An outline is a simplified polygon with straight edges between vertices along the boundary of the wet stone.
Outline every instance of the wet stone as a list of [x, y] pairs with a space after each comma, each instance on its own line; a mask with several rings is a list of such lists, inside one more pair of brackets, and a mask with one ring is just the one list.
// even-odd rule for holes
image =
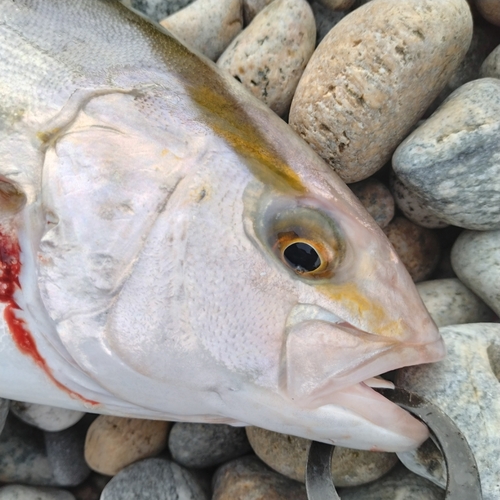
[[393, 151], [443, 88], [462, 60], [469, 46], [472, 34], [472, 18], [466, 0], [439, 1], [431, 0], [373, 0], [352, 12], [330, 30], [312, 56], [297, 88], [290, 111], [290, 125], [325, 159], [344, 181], [350, 183], [365, 179], [378, 170], [389, 160]]
[[189, 471], [169, 460], [157, 458], [149, 458], [138, 462], [127, 467], [113, 477], [103, 490], [100, 500], [154, 500], [209, 500]]
[[395, 204], [394, 199], [389, 190], [382, 182], [374, 178], [371, 178], [348, 186], [381, 228], [386, 227], [394, 217]]
[[240, 82], [255, 96], [265, 103], [280, 116], [287, 112], [298, 82], [306, 65], [314, 50], [316, 34], [314, 18], [311, 8], [306, 0], [275, 0], [258, 14], [247, 28], [231, 42], [217, 62], [218, 66], [227, 71]]
[[498, 45], [488, 56], [483, 63], [480, 70], [480, 77], [490, 77], [500, 79], [500, 45]]
[[0, 487], [0, 500], [75, 500], [75, 497], [70, 492], [54, 488], [38, 487], [34, 487], [22, 485], [7, 485], [9, 486]]
[[438, 327], [449, 325], [470, 323], [487, 322], [493, 321], [495, 317], [495, 313], [476, 295], [470, 290], [458, 279], [441, 279], [421, 282], [417, 284], [417, 289], [428, 311]]
[[180, 464], [187, 467], [201, 468], [214, 466], [248, 453], [251, 449], [244, 428], [220, 424], [209, 424], [187, 423], [178, 422], [174, 424], [169, 435], [168, 446], [173, 459]]
[[430, 277], [436, 268], [439, 261], [440, 253], [440, 245], [436, 233], [429, 229], [420, 227], [403, 217], [398, 216], [394, 218], [388, 226], [384, 228], [384, 232], [395, 249], [398, 255], [408, 271], [414, 282], [422, 281]]
[[[285, 476], [304, 483], [307, 460], [311, 441], [303, 438], [278, 433], [255, 427], [247, 427], [247, 434], [253, 449], [260, 459], [270, 467]], [[363, 451], [339, 447], [335, 447], [332, 463], [332, 475], [334, 483], [338, 486], [355, 486], [376, 480], [388, 472], [397, 462], [397, 456], [393, 453]]]
[[500, 496], [500, 464], [498, 460], [498, 451], [500, 447], [500, 378], [500, 323], [478, 323], [463, 325], [450, 325], [440, 329], [447, 348], [447, 357], [438, 363], [408, 367], [398, 372], [396, 385], [415, 392], [436, 405], [450, 417], [465, 437], [475, 457], [481, 482], [483, 500], [498, 500]]
[[500, 316], [500, 230], [483, 232], [469, 231], [464, 231], [458, 238], [453, 247], [451, 256], [453, 268], [460, 280], [475, 293]]
[[218, 469], [214, 476], [214, 492], [212, 500], [254, 500], [258, 499], [275, 500], [307, 500], [305, 485], [287, 478], [271, 470], [256, 457], [252, 455], [234, 460], [225, 464]]
[[84, 412], [54, 407], [52, 406], [12, 401], [11, 404], [11, 411], [19, 418], [25, 422], [46, 431], [58, 431], [69, 428], [79, 421], [84, 416]]
[[0, 398], [0, 434], [1, 436], [5, 423], [9, 410], [9, 406], [10, 402], [9, 400]]
[[484, 78], [466, 84], [454, 92], [435, 113], [411, 134], [397, 149], [393, 157], [393, 168], [398, 179], [419, 198], [442, 220], [454, 225], [470, 229], [484, 230], [500, 228], [500, 142], [498, 138], [500, 131], [500, 79]]

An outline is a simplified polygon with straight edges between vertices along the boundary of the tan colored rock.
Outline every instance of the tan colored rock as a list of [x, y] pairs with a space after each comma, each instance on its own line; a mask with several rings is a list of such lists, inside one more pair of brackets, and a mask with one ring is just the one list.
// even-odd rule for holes
[[[278, 472], [290, 478], [301, 482], [305, 482], [306, 463], [311, 441], [306, 439], [278, 433], [255, 427], [246, 427], [247, 435], [252, 447], [261, 460]], [[396, 454], [392, 453], [363, 451], [346, 448], [335, 447], [332, 463], [332, 476], [335, 485], [340, 487], [345, 486], [356, 486], [376, 480], [388, 472], [398, 461]]]
[[276, 0], [260, 12], [246, 29], [234, 39], [217, 62], [218, 67], [226, 70], [238, 80], [254, 95], [266, 104], [279, 115], [284, 114], [288, 109], [298, 82], [307, 63], [314, 50], [316, 35], [315, 22], [311, 8], [306, 0]]
[[383, 230], [407, 269], [414, 282], [418, 282], [429, 278], [438, 265], [440, 256], [440, 244], [436, 233], [429, 229], [418, 226], [407, 219], [403, 217], [395, 217], [391, 223]]
[[117, 474], [120, 470], [134, 462], [144, 458], [155, 456], [165, 448], [169, 431], [171, 426], [170, 422], [148, 420], [100, 415], [91, 425], [87, 432], [84, 452], [86, 461], [90, 468], [102, 474], [111, 475]]
[[196, 49], [209, 58], [215, 61], [238, 33], [242, 30], [243, 24], [242, 0], [197, 0], [183, 9], [162, 20], [160, 24], [189, 46]]
[[355, 182], [368, 177], [386, 163], [394, 150], [440, 92], [467, 52], [472, 37], [472, 18], [467, 0], [373, 0], [351, 13], [334, 26], [315, 51], [298, 85], [290, 110], [290, 124], [337, 172], [347, 182]]
[[500, 26], [500, 0], [475, 0], [476, 5], [478, 10], [485, 19], [491, 23]]
[[320, 0], [321, 3], [327, 7], [333, 10], [345, 10], [349, 8], [353, 5], [355, 0]]
[[484, 61], [481, 67], [480, 74], [481, 77], [489, 77], [496, 78], [500, 79], [500, 44], [492, 51]]
[[243, 10], [245, 26], [247, 26], [263, 8], [270, 4], [274, 0], [243, 0]]

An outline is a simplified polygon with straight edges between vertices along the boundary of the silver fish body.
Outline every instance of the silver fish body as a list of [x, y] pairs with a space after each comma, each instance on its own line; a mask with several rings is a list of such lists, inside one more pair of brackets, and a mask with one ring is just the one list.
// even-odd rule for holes
[[428, 436], [426, 427], [370, 388], [376, 375], [403, 366], [440, 360], [444, 354], [443, 343], [409, 276], [388, 241], [347, 188], [289, 127], [214, 65], [115, 2], [100, 0], [0, 0], [0, 258], [0, 297], [4, 320], [0, 330], [0, 397], [125, 416], [252, 425], [354, 448], [396, 451], [414, 448]]

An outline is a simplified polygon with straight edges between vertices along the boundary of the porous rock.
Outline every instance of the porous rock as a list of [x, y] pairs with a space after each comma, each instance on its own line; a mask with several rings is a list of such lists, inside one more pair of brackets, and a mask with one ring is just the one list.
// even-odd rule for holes
[[25, 422], [46, 431], [58, 431], [66, 429], [72, 426], [76, 423], [84, 416], [84, 412], [59, 408], [52, 406], [13, 401], [11, 403], [11, 411], [19, 418]]
[[500, 131], [500, 79], [484, 78], [467, 83], [454, 92], [433, 115], [400, 145], [393, 156], [393, 168], [398, 178], [426, 204], [440, 219], [457, 226], [469, 229], [487, 230], [500, 228], [500, 142], [498, 138]]
[[247, 28], [231, 42], [217, 62], [218, 67], [226, 70], [244, 85], [251, 93], [264, 102], [279, 115], [283, 115], [288, 109], [298, 82], [307, 63], [314, 50], [316, 34], [315, 22], [311, 8], [306, 0], [276, 0], [261, 11]]
[[461, 61], [469, 46], [472, 33], [472, 18], [466, 0], [373, 0], [352, 12], [332, 28], [313, 54], [297, 88], [290, 111], [290, 124], [337, 172], [345, 182], [355, 182], [368, 177], [386, 163], [394, 150], [442, 89]]

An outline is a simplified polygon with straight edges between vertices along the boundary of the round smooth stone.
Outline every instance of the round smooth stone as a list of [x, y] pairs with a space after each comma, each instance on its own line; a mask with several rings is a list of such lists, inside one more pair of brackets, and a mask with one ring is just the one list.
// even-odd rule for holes
[[189, 500], [209, 500], [189, 471], [169, 460], [156, 458], [142, 460], [127, 467], [117, 474], [103, 489], [100, 500]]
[[188, 46], [197, 50], [214, 61], [219, 57], [233, 39], [243, 29], [243, 17], [241, 0], [197, 0], [190, 5], [159, 22], [161, 25], [184, 42]]
[[332, 10], [344, 10], [348, 9], [353, 5], [355, 0], [320, 0], [321, 3], [328, 8]]
[[390, 178], [390, 187], [394, 200], [398, 207], [407, 219], [422, 227], [431, 228], [443, 228], [448, 226], [448, 223], [441, 220], [428, 208], [427, 204], [401, 182], [392, 171]]
[[9, 400], [0, 398], [0, 436], [2, 432], [5, 424], [5, 423], [9, 410], [9, 406], [10, 402]]
[[474, 292], [500, 316], [500, 230], [483, 232], [465, 231], [459, 236], [453, 247], [451, 256], [453, 269], [461, 281]]
[[367, 485], [351, 488], [340, 489], [338, 492], [342, 500], [385, 500], [400, 499], [423, 500], [444, 500], [445, 494], [443, 490], [429, 481], [408, 471], [405, 467], [401, 465], [379, 480], [373, 483]]
[[217, 62], [218, 66], [227, 71], [240, 82], [255, 96], [265, 103], [279, 115], [283, 115], [288, 109], [299, 80], [306, 65], [314, 50], [316, 35], [315, 21], [311, 8], [306, 0], [275, 0], [258, 14], [247, 28], [231, 42]]
[[463, 325], [451, 325], [439, 329], [448, 350], [446, 358], [438, 363], [407, 367], [397, 372], [396, 385], [415, 392], [436, 405], [452, 419], [466, 439], [475, 457], [481, 482], [483, 500], [498, 500], [500, 496], [500, 464], [498, 460], [498, 451], [500, 447], [500, 363], [500, 323], [478, 323]]
[[218, 469], [214, 476], [214, 492], [211, 500], [255, 500], [259, 499], [274, 500], [307, 500], [305, 485], [287, 478], [271, 470], [256, 457], [251, 455], [234, 460], [225, 464]]
[[7, 485], [9, 486], [0, 487], [0, 500], [75, 500], [75, 497], [70, 492], [53, 488], [37, 487], [33, 487], [22, 485]]
[[243, 9], [244, 21], [246, 27], [261, 10], [272, 2], [274, 0], [243, 0]]
[[348, 186], [381, 228], [386, 227], [394, 217], [395, 205], [393, 196], [387, 187], [381, 182], [374, 177]]
[[346, 16], [346, 11], [335, 11], [325, 6], [318, 0], [311, 0], [310, 4], [315, 18], [316, 26], [316, 44], [319, 44], [331, 29], [342, 19]]
[[467, 83], [454, 92], [435, 113], [410, 135], [397, 149], [393, 157], [393, 168], [398, 178], [442, 220], [454, 225], [470, 229], [484, 230], [500, 228], [500, 142], [498, 138], [500, 131], [500, 79], [484, 78]]
[[462, 60], [470, 44], [472, 33], [472, 17], [466, 0], [373, 0], [352, 12], [332, 28], [313, 54], [297, 88], [290, 110], [290, 124], [332, 167], [344, 181], [350, 183], [365, 179], [382, 167], [390, 158], [393, 151], [437, 96]]
[[489, 22], [498, 26], [500, 26], [500, 2], [497, 0], [474, 0], [478, 10], [485, 19]]
[[[311, 441], [303, 438], [281, 434], [256, 427], [247, 427], [247, 434], [253, 449], [259, 458], [270, 467], [286, 477], [305, 483], [306, 464]], [[332, 475], [335, 486], [355, 486], [376, 480], [388, 472], [398, 461], [396, 454], [392, 453], [363, 451], [339, 447], [335, 447], [332, 463]]]
[[12, 401], [10, 406], [12, 413], [25, 422], [46, 431], [58, 431], [66, 429], [72, 426], [80, 420], [86, 414], [83, 412], [54, 407], [52, 406]]
[[177, 422], [173, 425], [168, 440], [168, 446], [173, 459], [180, 464], [188, 467], [201, 468], [214, 466], [248, 453], [251, 449], [244, 428], [220, 424], [206, 424]]
[[165, 448], [169, 431], [171, 426], [170, 422], [118, 417], [104, 415], [100, 415], [90, 426], [87, 433], [84, 452], [87, 463], [91, 469], [103, 474], [114, 475], [128, 465], [139, 460], [159, 454]]
[[399, 216], [393, 219], [390, 224], [383, 229], [384, 232], [395, 249], [398, 255], [408, 271], [414, 282], [422, 281], [430, 277], [437, 266], [439, 262], [440, 252], [440, 246], [438, 238], [432, 230], [420, 227], [403, 217]]
[[490, 322], [494, 320], [495, 314], [481, 299], [470, 290], [458, 279], [443, 279], [421, 282], [417, 284], [417, 289], [428, 311], [438, 327], [449, 325], [484, 322]]
[[481, 67], [480, 72], [480, 77], [490, 77], [500, 79], [500, 44], [492, 51], [484, 61]]

